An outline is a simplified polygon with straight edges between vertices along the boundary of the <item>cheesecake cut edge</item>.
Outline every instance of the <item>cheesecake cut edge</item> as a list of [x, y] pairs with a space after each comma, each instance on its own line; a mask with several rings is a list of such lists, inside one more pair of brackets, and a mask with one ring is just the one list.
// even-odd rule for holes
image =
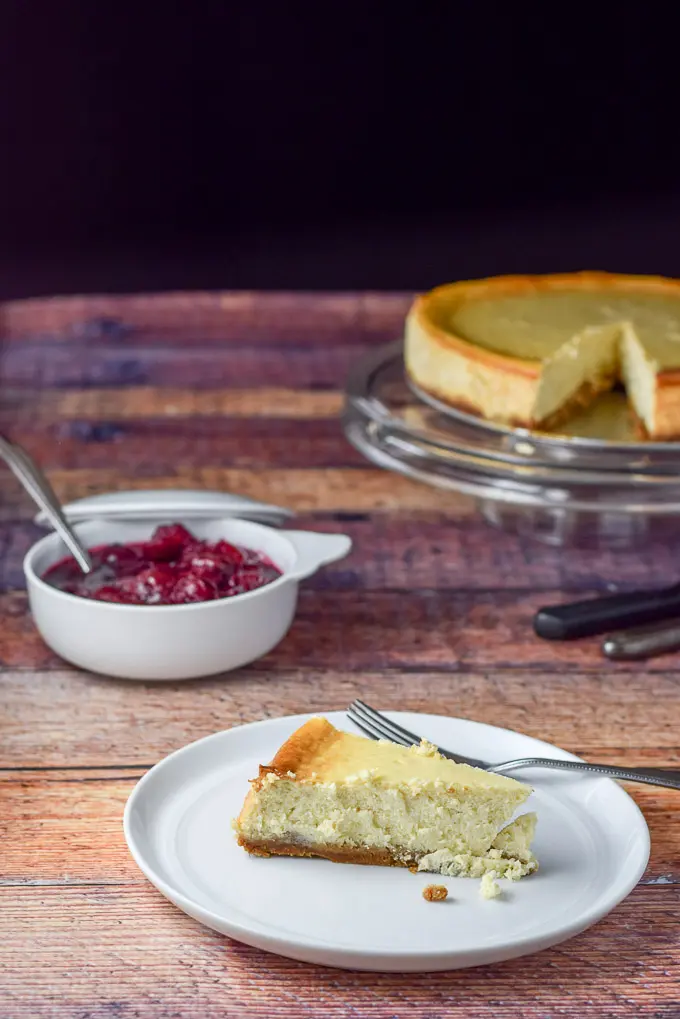
[[[325, 719], [321, 717], [313, 717], [293, 732], [277, 751], [269, 765], [259, 765], [258, 776], [250, 781], [250, 787], [241, 810], [235, 822], [239, 844], [247, 848], [240, 833], [241, 826], [250, 809], [257, 794], [268, 777], [283, 778], [311, 779], [312, 773], [311, 763], [316, 759], [321, 749], [341, 737], [341, 733]], [[271, 855], [264, 853], [260, 855]]]

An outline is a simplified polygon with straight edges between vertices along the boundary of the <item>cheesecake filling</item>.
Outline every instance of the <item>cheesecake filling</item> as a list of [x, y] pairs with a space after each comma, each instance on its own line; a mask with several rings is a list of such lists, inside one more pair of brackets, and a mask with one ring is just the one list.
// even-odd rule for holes
[[421, 858], [418, 865], [418, 871], [434, 872], [453, 877], [462, 876], [481, 878], [493, 874], [497, 877], [503, 877], [515, 881], [538, 870], [538, 862], [531, 849], [536, 827], [536, 814], [528, 813], [518, 818], [499, 832], [486, 853], [479, 855], [468, 853], [455, 853], [448, 849], [438, 850]]
[[621, 341], [621, 372], [629, 399], [638, 418], [649, 434], [653, 434], [656, 415], [657, 387], [657, 377], [658, 367], [648, 354], [632, 326], [623, 330]]
[[[527, 797], [529, 790], [520, 784], [510, 792], [478, 787], [450, 789], [441, 779], [428, 783], [416, 779], [394, 786], [384, 784], [377, 775], [351, 776], [342, 782], [297, 781], [269, 774], [263, 781], [257, 797], [239, 823], [239, 834], [252, 843], [272, 841], [308, 846], [323, 845], [327, 847], [356, 846], [388, 851], [398, 861], [411, 865], [430, 857], [432, 863], [422, 869], [440, 870], [432, 854], [442, 853], [442, 863], [458, 867], [457, 873], [477, 874], [479, 862], [491, 851], [489, 859], [500, 874], [503, 849], [494, 849], [494, 841], [515, 810]], [[450, 862], [468, 857], [468, 864]]]
[[611, 389], [617, 380], [619, 373], [619, 340], [623, 327], [621, 324], [587, 327], [568, 340], [544, 361], [531, 414], [533, 420], [539, 424], [557, 416], [560, 412], [572, 410], [580, 400], [587, 401], [597, 394]]

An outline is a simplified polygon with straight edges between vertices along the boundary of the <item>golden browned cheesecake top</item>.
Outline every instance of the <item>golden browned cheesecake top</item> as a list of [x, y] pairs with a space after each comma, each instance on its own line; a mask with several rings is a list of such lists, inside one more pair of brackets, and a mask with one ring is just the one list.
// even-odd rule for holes
[[340, 783], [368, 781], [395, 784], [413, 783], [439, 784], [446, 789], [483, 787], [497, 789], [515, 790], [522, 800], [528, 793], [529, 788], [514, 780], [465, 765], [457, 764], [441, 756], [432, 745], [425, 743], [409, 748], [385, 741], [375, 741], [338, 730], [323, 717], [309, 719], [280, 748], [269, 766], [261, 766], [258, 781], [271, 774], [284, 778], [322, 783]]
[[601, 272], [580, 272], [567, 274], [536, 276], [508, 276], [456, 283], [438, 287], [418, 299], [413, 310], [425, 327], [433, 331], [441, 341], [472, 343], [490, 353], [529, 362], [541, 362], [586, 328], [629, 322], [644, 347], [648, 358], [661, 370], [680, 368], [680, 281], [663, 277], [623, 275]]

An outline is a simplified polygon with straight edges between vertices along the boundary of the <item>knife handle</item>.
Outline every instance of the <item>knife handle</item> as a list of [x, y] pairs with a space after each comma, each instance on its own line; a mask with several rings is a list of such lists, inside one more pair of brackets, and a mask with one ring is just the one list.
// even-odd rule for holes
[[680, 615], [680, 584], [660, 591], [634, 591], [566, 604], [543, 607], [534, 616], [534, 630], [539, 637], [548, 640], [567, 640], [604, 633], [612, 630], [645, 625]]

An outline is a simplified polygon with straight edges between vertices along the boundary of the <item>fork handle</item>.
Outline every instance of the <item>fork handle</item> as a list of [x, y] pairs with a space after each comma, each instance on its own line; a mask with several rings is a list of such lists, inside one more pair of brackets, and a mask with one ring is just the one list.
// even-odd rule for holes
[[538, 758], [524, 758], [491, 766], [486, 769], [491, 772], [500, 774], [525, 768], [548, 768], [556, 770], [577, 771], [600, 774], [620, 780], [645, 783], [680, 790], [680, 771], [671, 769], [653, 768], [631, 768], [566, 760]]

